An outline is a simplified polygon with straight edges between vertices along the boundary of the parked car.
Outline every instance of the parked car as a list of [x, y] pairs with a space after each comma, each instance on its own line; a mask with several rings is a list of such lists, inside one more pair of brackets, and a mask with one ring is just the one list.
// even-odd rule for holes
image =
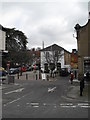
[[27, 67], [23, 66], [19, 68], [19, 71], [26, 72], [26, 68]]
[[28, 71], [32, 71], [33, 69], [31, 66], [27, 67], [26, 71], [27, 70]]
[[4, 80], [6, 79], [7, 71], [2, 67], [0, 67], [0, 81], [1, 79]]
[[19, 73], [19, 69], [17, 68], [10, 68], [9, 70], [9, 74], [15, 74]]
[[60, 71], [60, 76], [68, 76], [69, 74], [68, 70], [66, 69], [68, 68], [61, 68]]
[[88, 71], [84, 73], [84, 78], [86, 81], [90, 81], [90, 71]]

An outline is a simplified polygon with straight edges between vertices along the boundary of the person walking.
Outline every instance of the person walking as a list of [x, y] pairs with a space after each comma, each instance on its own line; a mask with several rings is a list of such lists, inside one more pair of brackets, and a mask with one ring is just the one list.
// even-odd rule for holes
[[82, 96], [83, 90], [85, 86], [84, 80], [84, 76], [82, 75], [81, 74], [80, 83], [80, 96]]
[[71, 84], [73, 84], [73, 80], [74, 76], [73, 72], [70, 73], [70, 78]]

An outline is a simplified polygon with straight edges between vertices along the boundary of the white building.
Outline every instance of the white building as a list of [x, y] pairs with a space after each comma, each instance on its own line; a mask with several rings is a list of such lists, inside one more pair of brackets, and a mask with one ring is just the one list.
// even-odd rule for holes
[[52, 45], [41, 50], [40, 54], [41, 58], [41, 68], [44, 72], [46, 70], [44, 69], [50, 68], [50, 64], [53, 63], [55, 64], [55, 67], [56, 69], [61, 68], [66, 68], [70, 69], [70, 61], [71, 53], [66, 50], [63, 48], [55, 44]]
[[6, 36], [5, 28], [4, 30], [3, 26], [0, 25], [0, 51], [5, 50], [5, 46]]
[[4, 27], [0, 25], [0, 66], [2, 66], [2, 53], [5, 52], [6, 52], [5, 49], [6, 38], [6, 34], [5, 29]]

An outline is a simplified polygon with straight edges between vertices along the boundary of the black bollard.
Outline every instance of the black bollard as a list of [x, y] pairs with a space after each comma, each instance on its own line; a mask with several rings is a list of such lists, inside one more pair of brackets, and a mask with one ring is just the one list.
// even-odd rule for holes
[[37, 79], [37, 73], [36, 75], [36, 81]]
[[39, 70], [39, 79], [41, 79], [41, 74]]
[[28, 74], [26, 74], [26, 80], [28, 80]]
[[19, 72], [17, 75], [17, 76], [19, 80]]
[[47, 75], [47, 81], [49, 81], [49, 75]]
[[22, 69], [20, 72], [20, 76], [22, 76]]
[[80, 96], [82, 96], [83, 90], [85, 85], [84, 84], [84, 78], [85, 77], [81, 76], [80, 83]]
[[83, 84], [81, 79], [80, 84], [80, 96], [82, 96], [83, 88]]

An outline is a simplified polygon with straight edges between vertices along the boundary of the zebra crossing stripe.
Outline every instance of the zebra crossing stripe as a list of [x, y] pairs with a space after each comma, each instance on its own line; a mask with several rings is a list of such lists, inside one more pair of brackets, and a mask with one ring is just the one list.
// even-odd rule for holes
[[87, 103], [78, 103], [74, 105], [75, 104], [69, 103], [64, 103], [59, 105], [61, 106], [59, 107], [64, 107], [68, 108], [73, 107], [75, 108], [76, 107], [89, 108], [90, 108], [90, 105]]

